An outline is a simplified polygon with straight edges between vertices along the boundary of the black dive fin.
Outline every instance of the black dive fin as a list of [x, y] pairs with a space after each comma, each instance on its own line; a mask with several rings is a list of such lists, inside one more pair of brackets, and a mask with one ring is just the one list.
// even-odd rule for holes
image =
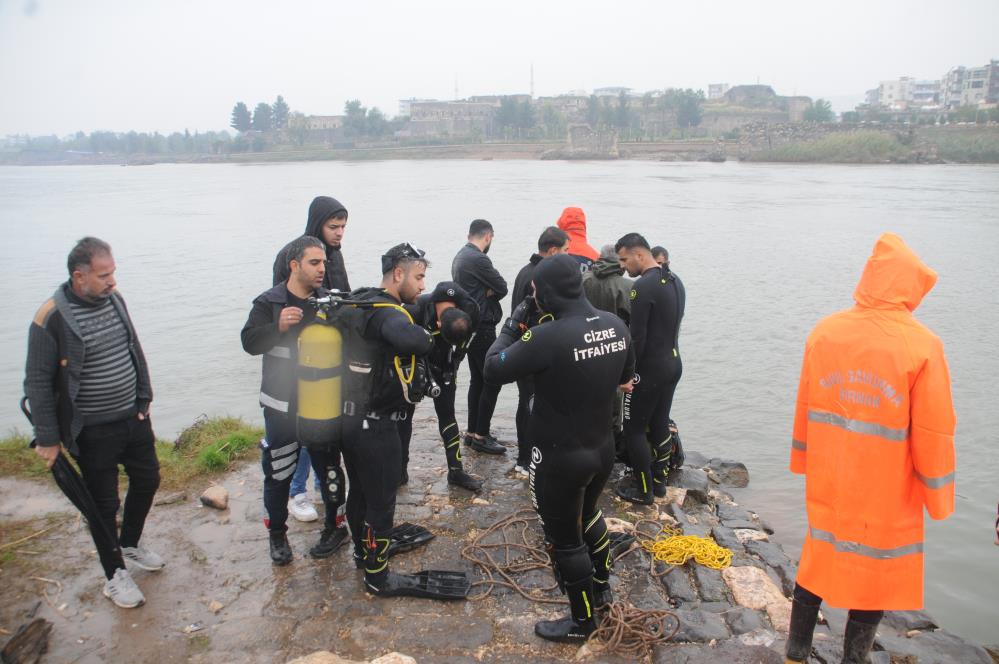
[[390, 544], [387, 552], [390, 557], [397, 554], [407, 552], [419, 547], [434, 539], [435, 535], [425, 528], [418, 525], [406, 522], [394, 527], [390, 532]]
[[367, 584], [368, 592], [381, 597], [405, 596], [430, 599], [447, 600], [458, 600], [465, 599], [470, 589], [470, 583], [465, 572], [428, 570], [410, 574], [401, 574], [389, 571], [382, 584], [375, 586]]
[[610, 551], [612, 558], [615, 558], [628, 549], [635, 540], [634, 536], [626, 533], [620, 532], [609, 531], [608, 536], [610, 544]]

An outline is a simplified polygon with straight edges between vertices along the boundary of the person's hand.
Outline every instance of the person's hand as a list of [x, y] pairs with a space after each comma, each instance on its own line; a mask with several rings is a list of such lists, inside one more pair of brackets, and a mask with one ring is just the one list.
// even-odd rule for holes
[[140, 421], [144, 421], [149, 418], [150, 413], [150, 409], [146, 408], [148, 409], [144, 412], [141, 412], [141, 411], [137, 413], [137, 419]]
[[631, 379], [626, 383], [619, 386], [619, 390], [625, 393], [632, 393], [634, 388], [634, 379]]
[[495, 292], [491, 289], [486, 289], [485, 293], [485, 297], [488, 298], [492, 298], [495, 294]]
[[36, 445], [35, 450], [39, 457], [45, 460], [47, 468], [51, 469], [60, 453], [61, 445], [57, 444], [48, 446]]
[[292, 326], [300, 322], [303, 317], [303, 311], [297, 307], [290, 306], [282, 309], [280, 313], [278, 324], [280, 333], [284, 333]]

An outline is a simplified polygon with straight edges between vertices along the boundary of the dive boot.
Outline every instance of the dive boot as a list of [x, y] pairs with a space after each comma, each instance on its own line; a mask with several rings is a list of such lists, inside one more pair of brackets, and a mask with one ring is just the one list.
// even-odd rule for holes
[[289, 564], [293, 560], [293, 555], [287, 538], [286, 533], [270, 533], [269, 537], [270, 551], [270, 555], [272, 562], [275, 566], [284, 566]]
[[661, 482], [657, 480], [654, 480], [653, 485], [653, 493], [654, 497], [661, 498], [667, 496], [667, 485], [665, 481]]
[[606, 606], [613, 603], [613, 593], [608, 584], [606, 587], [599, 590], [595, 589], [594, 592], [594, 601], [593, 603], [594, 607], [599, 608]]
[[348, 541], [348, 532], [346, 527], [335, 527], [326, 526], [322, 531], [318, 542], [310, 549], [309, 553], [311, 557], [319, 559], [327, 558]]
[[428, 570], [410, 574], [399, 574], [386, 570], [382, 574], [374, 575], [365, 574], [365, 588], [367, 592], [379, 597], [405, 596], [430, 599], [447, 600], [462, 600], [466, 598], [470, 588], [470, 583], [465, 572]]
[[581, 580], [573, 583], [566, 582], [564, 586], [570, 602], [570, 615], [561, 619], [536, 622], [534, 631], [536, 635], [544, 639], [557, 642], [572, 643], [580, 643], [586, 640], [596, 628], [596, 622], [592, 616], [596, 601], [593, 596], [592, 577], [588, 576]]
[[843, 648], [844, 652], [842, 664], [865, 664], [869, 661], [869, 657], [876, 635], [878, 623], [866, 623], [853, 620], [848, 620], [845, 631]]
[[813, 636], [820, 606], [816, 605], [812, 606], [804, 604], [796, 599], [792, 599], [792, 606], [786, 650], [786, 661], [795, 662], [805, 662], [811, 653]]
[[619, 497], [630, 502], [648, 506], [654, 503], [653, 493], [651, 491], [647, 492], [640, 491], [636, 486], [618, 485], [615, 489], [615, 494]]
[[481, 492], [482, 488], [482, 481], [473, 477], [460, 468], [453, 468], [448, 470], [447, 480], [448, 484], [466, 489], [475, 493]]

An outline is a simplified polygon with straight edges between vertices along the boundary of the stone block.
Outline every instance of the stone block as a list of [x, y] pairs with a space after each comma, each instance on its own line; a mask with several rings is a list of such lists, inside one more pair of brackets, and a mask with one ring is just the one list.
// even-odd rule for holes
[[886, 611], [881, 625], [886, 625], [904, 633], [913, 630], [931, 630], [939, 627], [927, 612], [919, 610], [913, 610], [911, 611]]
[[737, 505], [732, 505], [723, 503], [717, 505], [717, 516], [722, 520], [734, 520], [753, 521], [753, 515], [747, 510]]
[[783, 594], [781, 590], [764, 571], [757, 567], [730, 567], [723, 570], [722, 575], [729, 587], [737, 603], [748, 608], [765, 610], [774, 628], [786, 632], [790, 616], [790, 601]]
[[708, 568], [698, 564], [694, 563], [693, 568], [694, 575], [698, 590], [698, 594], [703, 601], [712, 602], [724, 601], [726, 598], [726, 587], [721, 575], [720, 571]]
[[740, 635], [769, 627], [764, 615], [758, 611], [745, 607], [736, 607], [724, 614], [727, 623], [733, 635]]
[[680, 622], [680, 628], [672, 640], [691, 642], [704, 643], [714, 640], [720, 640], [729, 638], [729, 632], [721, 615], [698, 610], [681, 610], [674, 611]]
[[712, 535], [718, 545], [736, 552], [743, 550], [743, 545], [733, 530], [723, 526], [716, 526], [712, 528]]
[[747, 468], [743, 463], [731, 460], [727, 460], [716, 458], [712, 458], [707, 465], [718, 475], [721, 480], [722, 484], [740, 488], [748, 486], [749, 482], [749, 474]]
[[220, 510], [224, 510], [228, 508], [229, 493], [226, 488], [220, 485], [213, 485], [207, 489], [201, 494], [200, 499], [201, 503], [205, 506]]
[[670, 473], [668, 480], [669, 486], [679, 487], [687, 490], [686, 497], [684, 502], [685, 506], [689, 502], [694, 502], [703, 504], [708, 502], [709, 481], [705, 472], [701, 470], [692, 468], [683, 468], [676, 472]]
[[698, 596], [689, 576], [688, 571], [686, 566], [679, 566], [672, 569], [661, 577], [662, 582], [670, 599], [677, 601], [688, 602], [692, 602], [697, 600]]

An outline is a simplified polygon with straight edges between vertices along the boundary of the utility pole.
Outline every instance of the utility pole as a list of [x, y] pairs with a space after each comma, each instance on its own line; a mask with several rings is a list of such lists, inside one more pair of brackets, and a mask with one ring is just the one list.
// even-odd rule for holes
[[459, 98], [459, 95], [458, 76], [456, 72], [455, 76], [454, 91], [454, 99], [456, 102]]

